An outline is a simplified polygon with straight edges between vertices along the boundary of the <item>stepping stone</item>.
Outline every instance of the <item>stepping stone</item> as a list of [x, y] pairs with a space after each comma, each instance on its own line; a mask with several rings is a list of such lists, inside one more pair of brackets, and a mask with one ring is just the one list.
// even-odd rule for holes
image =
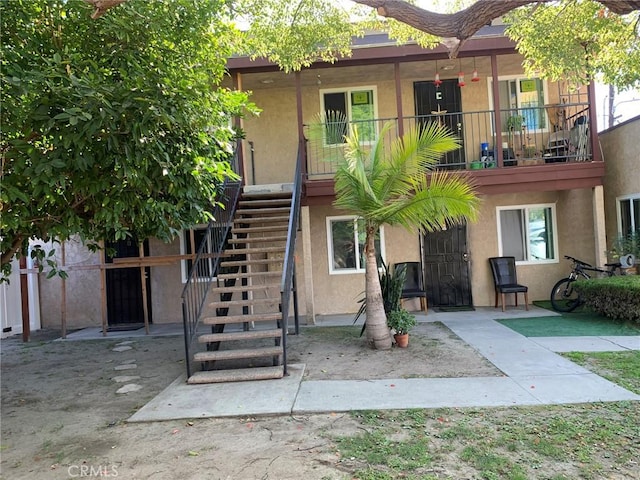
[[129, 364], [136, 363], [136, 360], [134, 359], [128, 359], [130, 360], [126, 360], [121, 363], [125, 364]]
[[114, 348], [113, 347], [112, 351], [117, 352], [122, 352], [130, 350], [132, 350], [132, 347], [130, 346], [119, 346]]
[[140, 376], [117, 376], [112, 378], [112, 380], [118, 383], [123, 383], [132, 381], [137, 380], [141, 378]]
[[119, 371], [123, 370], [127, 370], [136, 369], [138, 365], [134, 364], [123, 364], [114, 367], [114, 370]]
[[136, 343], [133, 341], [124, 341], [119, 343], [115, 345], [117, 346], [121, 346], [130, 345]]
[[141, 385], [135, 384], [127, 384], [122, 387], [115, 392], [118, 394], [124, 394], [141, 390], [143, 388]]

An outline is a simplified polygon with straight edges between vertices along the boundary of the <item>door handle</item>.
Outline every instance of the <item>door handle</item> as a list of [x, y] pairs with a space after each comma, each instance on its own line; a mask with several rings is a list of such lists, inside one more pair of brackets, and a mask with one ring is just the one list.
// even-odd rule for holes
[[466, 252], [465, 251], [462, 255], [462, 257], [463, 261], [468, 262], [469, 260], [469, 254]]

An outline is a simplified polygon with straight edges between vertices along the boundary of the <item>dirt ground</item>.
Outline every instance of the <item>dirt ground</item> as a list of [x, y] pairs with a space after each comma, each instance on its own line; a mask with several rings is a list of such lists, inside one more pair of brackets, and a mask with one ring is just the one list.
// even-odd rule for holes
[[[16, 337], [2, 340], [1, 479], [121, 478], [126, 479], [209, 479], [232, 480], [267, 479], [325, 480], [350, 478], [341, 468], [331, 437], [356, 433], [361, 426], [348, 414], [336, 413], [298, 416], [216, 419], [130, 424], [126, 422], [129, 417], [184, 372], [183, 337], [154, 337], [81, 341], [54, 341], [57, 331], [36, 332], [31, 343], [24, 344]], [[305, 379], [363, 379], [372, 378], [489, 376], [502, 374], [441, 324], [420, 324], [412, 332], [409, 348], [380, 352], [366, 349], [358, 328], [303, 328], [301, 336], [289, 336], [289, 358], [291, 363], [307, 364]], [[118, 388], [135, 383], [141, 389], [127, 393], [117, 393]]]

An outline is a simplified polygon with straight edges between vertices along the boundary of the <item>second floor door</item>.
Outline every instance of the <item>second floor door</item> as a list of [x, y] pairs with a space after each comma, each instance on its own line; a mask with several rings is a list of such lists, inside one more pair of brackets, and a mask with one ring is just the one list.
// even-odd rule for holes
[[[463, 140], [463, 121], [460, 88], [456, 79], [442, 80], [441, 85], [436, 86], [433, 81], [426, 81], [414, 82], [414, 95], [415, 111], [419, 125], [431, 121], [437, 121], [447, 126], [454, 134]], [[464, 144], [460, 149], [446, 154], [441, 160], [441, 168], [450, 169], [464, 169], [466, 165], [464, 151]]]

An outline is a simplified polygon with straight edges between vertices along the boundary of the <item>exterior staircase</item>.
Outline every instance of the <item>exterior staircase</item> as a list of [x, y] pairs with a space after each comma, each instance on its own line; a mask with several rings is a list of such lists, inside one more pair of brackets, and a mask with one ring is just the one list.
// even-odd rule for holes
[[245, 193], [240, 198], [233, 220], [230, 237], [223, 252], [217, 279], [208, 293], [200, 324], [208, 326], [211, 332], [197, 335], [197, 342], [201, 348], [191, 357], [195, 365], [200, 364], [202, 369], [189, 375], [188, 383], [195, 384], [281, 378], [285, 373], [281, 302], [281, 284], [292, 199], [291, 192], [265, 193]]

